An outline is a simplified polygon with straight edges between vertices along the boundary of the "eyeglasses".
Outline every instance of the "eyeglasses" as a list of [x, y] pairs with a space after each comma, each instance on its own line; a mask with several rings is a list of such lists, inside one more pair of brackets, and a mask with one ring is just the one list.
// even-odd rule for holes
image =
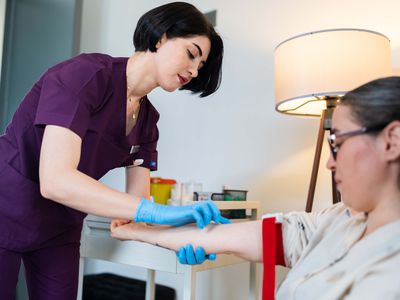
[[[334, 160], [336, 160], [337, 154], [339, 150], [341, 145], [348, 139], [352, 137], [373, 132], [375, 131], [379, 131], [386, 127], [388, 125], [386, 124], [380, 124], [382, 125], [378, 125], [370, 127], [364, 127], [360, 129], [352, 131], [335, 134], [330, 134], [328, 137], [328, 141], [332, 155]], [[340, 139], [340, 144], [338, 143], [338, 139]]]

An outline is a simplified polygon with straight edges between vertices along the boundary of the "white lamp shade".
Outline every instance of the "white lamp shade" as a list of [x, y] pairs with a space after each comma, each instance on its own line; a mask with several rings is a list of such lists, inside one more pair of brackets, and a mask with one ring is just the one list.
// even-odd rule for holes
[[321, 99], [325, 97], [339, 97], [358, 86], [374, 79], [392, 75], [390, 40], [380, 33], [357, 29], [334, 29], [308, 33], [288, 39], [277, 46], [275, 50], [275, 89], [276, 111], [289, 114], [319, 116], [326, 107], [326, 101]]

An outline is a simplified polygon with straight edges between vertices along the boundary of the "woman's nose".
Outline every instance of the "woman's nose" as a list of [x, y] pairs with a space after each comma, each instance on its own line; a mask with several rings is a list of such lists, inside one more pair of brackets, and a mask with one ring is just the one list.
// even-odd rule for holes
[[333, 157], [332, 153], [330, 153], [330, 155], [326, 163], [327, 170], [328, 169], [332, 171], [335, 171], [336, 166], [336, 162], [334, 158]]

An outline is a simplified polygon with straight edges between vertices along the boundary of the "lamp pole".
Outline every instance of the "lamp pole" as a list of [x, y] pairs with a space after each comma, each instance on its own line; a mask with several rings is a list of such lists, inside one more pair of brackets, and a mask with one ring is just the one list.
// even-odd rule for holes
[[[332, 115], [337, 102], [341, 97], [325, 97], [323, 98], [326, 102], [326, 109], [322, 111], [319, 129], [312, 170], [305, 212], [311, 212], [315, 193], [316, 181], [317, 181], [319, 165], [320, 162], [321, 152], [326, 129], [332, 134], [332, 125], [331, 127], [332, 119]], [[332, 196], [334, 204], [340, 202], [340, 194], [337, 190], [336, 185], [334, 178], [334, 173], [333, 170], [331, 175], [332, 185]]]

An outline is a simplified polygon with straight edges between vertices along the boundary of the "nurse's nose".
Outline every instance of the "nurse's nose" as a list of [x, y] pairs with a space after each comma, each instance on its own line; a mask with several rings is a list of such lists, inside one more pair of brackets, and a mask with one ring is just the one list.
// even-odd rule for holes
[[191, 77], [194, 78], [198, 76], [198, 72], [199, 64], [200, 63], [194, 62], [190, 65], [188, 72], [189, 71]]
[[196, 68], [191, 68], [189, 71], [191, 78], [196, 78], [198, 76], [198, 72]]

